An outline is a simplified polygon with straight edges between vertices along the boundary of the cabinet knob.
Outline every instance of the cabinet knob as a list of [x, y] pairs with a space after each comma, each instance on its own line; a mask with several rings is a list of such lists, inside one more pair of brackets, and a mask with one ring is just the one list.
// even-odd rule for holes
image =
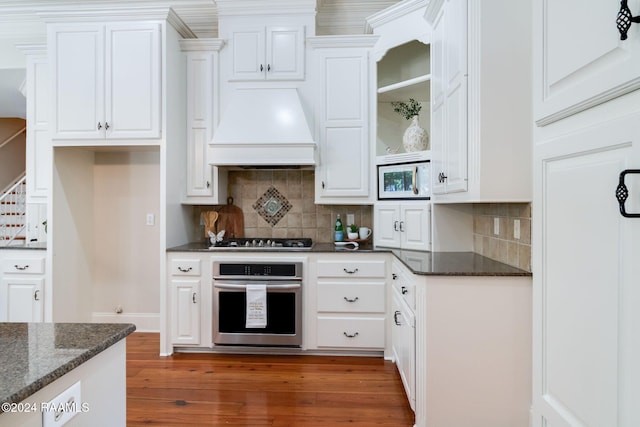
[[322, 189], [325, 189], [325, 182], [323, 181], [322, 180], [321, 185]]

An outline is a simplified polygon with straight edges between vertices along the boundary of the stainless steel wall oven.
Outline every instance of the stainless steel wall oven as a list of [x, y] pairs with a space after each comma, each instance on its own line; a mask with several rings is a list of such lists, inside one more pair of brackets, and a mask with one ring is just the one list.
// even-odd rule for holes
[[[278, 346], [301, 347], [302, 341], [302, 262], [282, 262], [256, 263], [219, 261], [213, 263], [213, 343], [217, 345]], [[247, 298], [247, 289], [255, 288], [252, 284], [264, 288], [263, 314], [267, 324], [257, 327], [248, 321], [247, 312], [249, 305]]]

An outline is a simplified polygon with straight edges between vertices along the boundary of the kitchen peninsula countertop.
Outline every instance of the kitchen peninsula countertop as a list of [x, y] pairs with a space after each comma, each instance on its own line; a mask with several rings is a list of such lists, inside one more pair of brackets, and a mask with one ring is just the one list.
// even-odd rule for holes
[[48, 323], [0, 323], [0, 403], [19, 403], [51, 383], [126, 337], [136, 329], [134, 324]]
[[230, 253], [249, 253], [253, 255], [259, 253], [265, 254], [286, 252], [291, 254], [308, 253], [391, 253], [401, 261], [415, 274], [421, 275], [472, 276], [532, 276], [530, 272], [499, 262], [473, 252], [431, 252], [413, 251], [389, 248], [375, 247], [371, 243], [360, 244], [357, 251], [330, 243], [316, 243], [310, 248], [302, 250], [273, 249], [252, 251], [245, 249], [220, 249], [210, 248], [203, 242], [193, 242], [183, 245], [170, 248], [166, 252], [207, 252], [219, 254]]

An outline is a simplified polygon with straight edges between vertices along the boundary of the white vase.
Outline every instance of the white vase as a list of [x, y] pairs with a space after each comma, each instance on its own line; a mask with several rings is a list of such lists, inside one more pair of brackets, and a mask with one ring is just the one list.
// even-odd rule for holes
[[424, 129], [419, 126], [418, 121], [418, 115], [412, 117], [412, 121], [410, 125], [404, 133], [403, 138], [403, 146], [406, 152], [411, 152], [427, 150], [429, 149], [429, 138], [427, 133]]

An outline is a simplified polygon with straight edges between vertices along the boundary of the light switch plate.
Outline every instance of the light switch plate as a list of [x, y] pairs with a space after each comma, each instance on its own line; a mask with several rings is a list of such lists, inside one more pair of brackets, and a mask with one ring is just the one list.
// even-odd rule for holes
[[520, 220], [518, 219], [514, 219], [514, 225], [513, 229], [514, 239], [519, 240], [520, 238]]
[[494, 235], [499, 235], [500, 233], [499, 226], [500, 222], [498, 217], [495, 217], [494, 220]]

